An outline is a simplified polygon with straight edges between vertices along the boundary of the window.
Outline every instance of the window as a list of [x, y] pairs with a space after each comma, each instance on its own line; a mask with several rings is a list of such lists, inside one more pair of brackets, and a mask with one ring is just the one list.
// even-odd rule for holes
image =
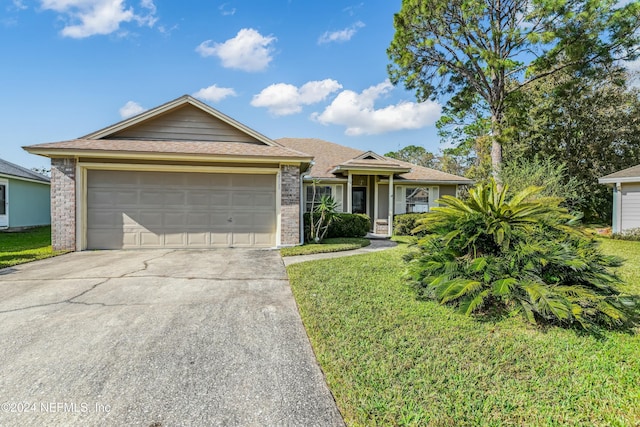
[[[342, 213], [342, 185], [315, 185], [315, 203], [319, 202], [322, 196], [326, 195], [334, 198], [338, 205], [337, 210]], [[311, 210], [313, 195], [314, 190], [313, 185], [306, 185], [305, 204], [305, 211], [308, 212]]]
[[405, 191], [406, 191], [405, 204], [406, 202], [405, 213], [420, 213], [429, 211], [429, 187], [407, 187]]
[[439, 187], [437, 186], [432, 187], [410, 186], [404, 186], [400, 185], [395, 187], [395, 193], [394, 214], [415, 213], [420, 213], [429, 212], [431, 207], [438, 205], [434, 202], [439, 198]]
[[2, 184], [0, 184], [0, 215], [5, 215], [6, 213], [6, 185]]

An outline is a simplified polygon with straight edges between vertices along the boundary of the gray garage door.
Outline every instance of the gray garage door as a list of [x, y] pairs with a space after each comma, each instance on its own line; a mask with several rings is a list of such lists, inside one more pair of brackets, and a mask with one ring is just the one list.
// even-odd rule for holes
[[152, 172], [89, 170], [87, 177], [87, 249], [166, 248], [198, 248], [238, 246], [247, 247], [275, 247], [276, 221], [276, 180], [274, 175], [217, 174], [201, 173]]

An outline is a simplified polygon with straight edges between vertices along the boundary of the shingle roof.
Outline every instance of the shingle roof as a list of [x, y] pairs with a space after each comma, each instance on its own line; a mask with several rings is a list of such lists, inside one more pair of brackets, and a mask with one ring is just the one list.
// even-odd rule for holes
[[613, 180], [623, 178], [635, 178], [637, 177], [640, 182], [640, 164], [632, 167], [616, 172], [600, 178], [600, 180]]
[[49, 183], [50, 179], [47, 177], [25, 168], [2, 159], [0, 159], [0, 174], [5, 175], [21, 178]]
[[75, 139], [66, 141], [33, 145], [24, 148], [28, 151], [39, 153], [43, 152], [68, 151], [86, 152], [96, 155], [103, 152], [139, 153], [200, 155], [227, 156], [285, 158], [311, 160], [310, 155], [281, 146], [273, 146], [245, 143], [194, 141], [167, 141], [137, 140], [83, 139]]
[[399, 168], [410, 169], [410, 172], [398, 174], [398, 179], [431, 182], [452, 182], [465, 184], [473, 182], [466, 178], [386, 157], [381, 156], [384, 160], [355, 159], [366, 153], [366, 152], [326, 141], [312, 138], [282, 138], [275, 141], [286, 147], [309, 154], [314, 156], [314, 164], [308, 174], [315, 178], [333, 178], [337, 176], [331, 172], [340, 164], [365, 164], [370, 167], [378, 164], [381, 168], [386, 169], [392, 165]]

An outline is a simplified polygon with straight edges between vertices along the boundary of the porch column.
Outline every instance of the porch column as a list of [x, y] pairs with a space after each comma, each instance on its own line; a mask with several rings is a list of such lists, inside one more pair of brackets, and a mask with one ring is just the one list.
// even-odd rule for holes
[[347, 211], [348, 213], [352, 213], [352, 172], [350, 171], [348, 172], [347, 191]]
[[393, 228], [393, 220], [395, 205], [394, 201], [395, 197], [394, 190], [393, 174], [389, 174], [389, 198], [388, 221], [388, 236], [392, 236]]
[[373, 188], [374, 192], [374, 217], [373, 215], [374, 233], [375, 231], [375, 224], [378, 217], [379, 212], [378, 207], [379, 200], [378, 189], [378, 177], [379, 176], [375, 175], [373, 176], [374, 182]]

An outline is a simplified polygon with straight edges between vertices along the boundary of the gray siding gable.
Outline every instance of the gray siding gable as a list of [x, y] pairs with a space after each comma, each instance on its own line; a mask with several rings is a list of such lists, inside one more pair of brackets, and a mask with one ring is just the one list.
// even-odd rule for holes
[[191, 105], [187, 104], [129, 127], [106, 137], [103, 139], [126, 139], [168, 141], [199, 141], [222, 142], [236, 142], [266, 145], [252, 136]]

